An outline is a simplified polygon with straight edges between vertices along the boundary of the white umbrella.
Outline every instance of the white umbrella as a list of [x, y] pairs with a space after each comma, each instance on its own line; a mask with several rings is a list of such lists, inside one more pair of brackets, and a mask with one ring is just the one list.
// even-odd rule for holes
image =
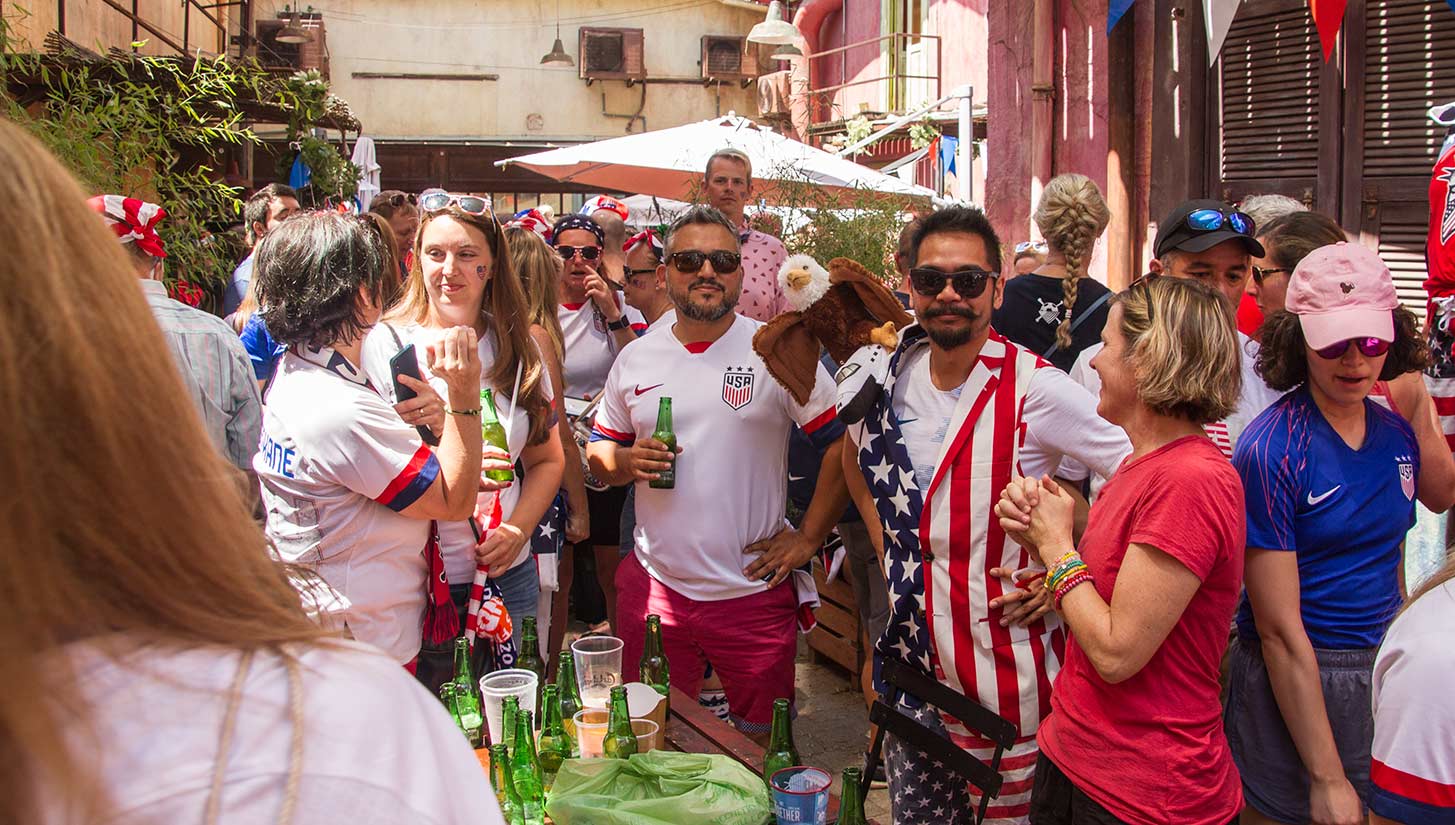
[[835, 197], [840, 204], [848, 206], [866, 194], [927, 202], [933, 198], [934, 192], [783, 136], [748, 119], [729, 113], [726, 117], [496, 161], [499, 167], [515, 164], [560, 181], [581, 184], [595, 188], [690, 201], [700, 188], [708, 158], [718, 149], [735, 148], [747, 154], [753, 165], [754, 197], [770, 203], [796, 203], [803, 198], [801, 184], [808, 184]]

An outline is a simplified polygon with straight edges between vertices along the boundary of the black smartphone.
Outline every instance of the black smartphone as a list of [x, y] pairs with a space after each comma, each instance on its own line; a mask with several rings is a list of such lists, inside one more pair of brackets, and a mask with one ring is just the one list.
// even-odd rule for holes
[[[410, 343], [398, 351], [390, 360], [390, 369], [393, 380], [396, 402], [412, 399], [417, 396], [416, 391], [400, 382], [399, 376], [406, 375], [423, 382], [419, 367], [414, 343]], [[438, 446], [439, 440], [427, 426], [419, 425], [416, 429], [425, 443], [431, 446]]]

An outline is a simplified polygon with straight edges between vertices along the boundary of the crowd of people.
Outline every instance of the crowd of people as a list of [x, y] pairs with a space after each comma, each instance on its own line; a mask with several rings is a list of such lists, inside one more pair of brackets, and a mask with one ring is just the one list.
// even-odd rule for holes
[[[887, 284], [913, 316], [892, 347], [866, 345], [841, 365], [824, 356], [806, 398], [777, 382], [753, 338], [786, 309], [783, 242], [750, 225], [752, 162], [733, 148], [714, 153], [703, 170], [702, 199], [665, 226], [633, 226], [625, 204], [605, 194], [558, 218], [539, 208], [500, 217], [486, 197], [440, 190], [379, 192], [364, 215], [304, 210], [286, 185], [260, 188], [243, 209], [250, 250], [224, 287], [222, 318], [166, 298], [165, 209], [137, 198], [87, 193], [29, 135], [0, 120], [5, 202], [28, 204], [0, 235], [12, 254], [0, 333], [10, 476], [27, 482], [6, 520], [0, 636], [10, 699], [0, 709], [5, 822], [298, 821], [501, 822], [488, 782], [431, 692], [451, 675], [453, 639], [464, 634], [485, 670], [515, 662], [522, 619], [535, 617], [546, 663], [595, 593], [598, 629], [623, 638], [625, 663], [641, 656], [647, 614], [658, 615], [673, 684], [754, 738], [766, 740], [775, 699], [795, 699], [795, 652], [817, 602], [812, 560], [837, 532], [872, 652], [864, 676], [866, 701], [888, 691], [877, 665], [893, 659], [983, 704], [1016, 730], [1004, 754], [980, 731], [897, 689], [898, 711], [993, 766], [1002, 778], [987, 823], [1444, 823], [1455, 821], [1455, 713], [1446, 701], [1455, 564], [1409, 587], [1402, 549], [1419, 503], [1436, 514], [1455, 506], [1455, 462], [1439, 419], [1450, 403], [1421, 376], [1449, 363], [1449, 332], [1402, 307], [1388, 266], [1329, 219], [1283, 197], [1183, 202], [1158, 224], [1149, 271], [1119, 292], [1090, 277], [1110, 211], [1092, 179], [1069, 173], [1047, 182], [1033, 217], [1040, 238], [1007, 254], [985, 211], [956, 205], [911, 217], [885, 248], [896, 272]], [[885, 758], [894, 823], [971, 822], [979, 789], [891, 734]], [[54, 290], [33, 272], [86, 273], [87, 290]], [[481, 424], [498, 418], [505, 444], [484, 443]], [[670, 410], [675, 446], [657, 437], [660, 410]]]

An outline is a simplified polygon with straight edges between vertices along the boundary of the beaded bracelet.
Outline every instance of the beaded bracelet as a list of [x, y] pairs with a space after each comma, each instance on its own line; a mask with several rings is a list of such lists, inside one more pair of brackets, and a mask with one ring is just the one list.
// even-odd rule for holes
[[1072, 574], [1063, 581], [1059, 583], [1053, 592], [1053, 599], [1055, 607], [1059, 609], [1064, 598], [1068, 593], [1080, 584], [1093, 581], [1093, 577], [1088, 569], [1084, 567]]
[[1065, 553], [1050, 566], [1047, 575], [1046, 586], [1054, 590], [1056, 584], [1064, 580], [1078, 569], [1085, 569], [1086, 566], [1074, 549]]

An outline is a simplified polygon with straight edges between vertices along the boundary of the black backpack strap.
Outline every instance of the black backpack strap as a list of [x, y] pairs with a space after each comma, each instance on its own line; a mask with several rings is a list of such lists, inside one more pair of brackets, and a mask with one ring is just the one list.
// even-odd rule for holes
[[[1073, 319], [1068, 333], [1074, 335], [1077, 329], [1102, 306], [1113, 297], [1113, 293], [1108, 290], [1088, 307], [1081, 315]], [[1058, 341], [1040, 356], [1048, 360], [1060, 349]]]

